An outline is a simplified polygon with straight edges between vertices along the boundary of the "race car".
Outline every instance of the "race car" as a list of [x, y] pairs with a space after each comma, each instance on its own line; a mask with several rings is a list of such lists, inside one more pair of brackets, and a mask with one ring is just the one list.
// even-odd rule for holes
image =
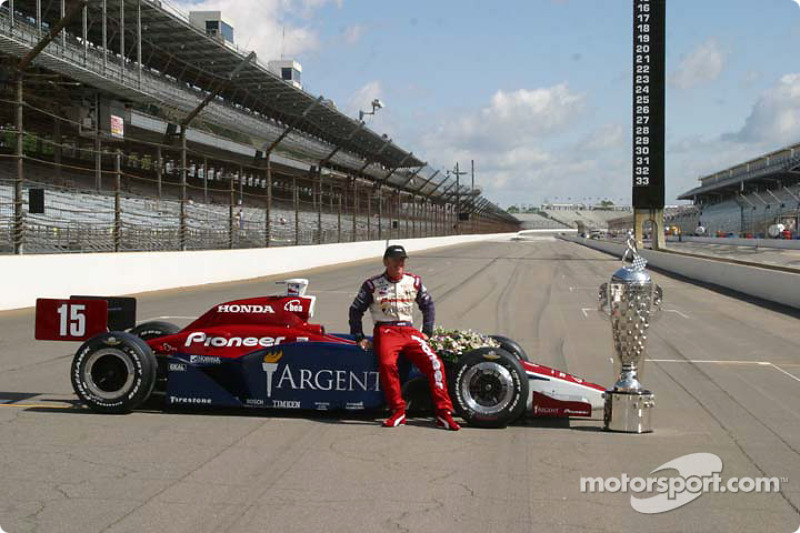
[[[36, 338], [40, 340], [84, 341], [72, 360], [71, 379], [75, 393], [89, 408], [100, 413], [128, 413], [140, 407], [152, 397], [162, 397], [162, 408], [219, 408], [290, 409], [310, 411], [371, 411], [386, 408], [380, 384], [377, 359], [372, 351], [361, 349], [349, 334], [327, 333], [323, 326], [308, 322], [314, 315], [315, 297], [305, 295], [307, 280], [288, 280], [283, 294], [230, 301], [216, 305], [184, 328], [164, 321], [150, 321], [135, 325], [135, 299], [76, 296], [66, 299], [37, 299]], [[455, 363], [445, 362], [449, 391], [458, 415], [469, 425], [481, 427], [504, 427], [525, 415], [545, 417], [591, 417], [593, 410], [602, 409], [604, 388], [564, 372], [533, 363], [517, 343], [503, 336], [493, 336], [501, 347], [485, 347], [463, 354]], [[431, 407], [427, 378], [401, 357], [400, 372], [409, 411], [422, 411]]]

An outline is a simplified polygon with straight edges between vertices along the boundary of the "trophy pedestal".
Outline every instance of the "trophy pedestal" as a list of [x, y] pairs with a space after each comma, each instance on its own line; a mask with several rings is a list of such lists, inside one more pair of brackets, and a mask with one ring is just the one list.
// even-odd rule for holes
[[654, 395], [651, 391], [627, 392], [609, 390], [604, 393], [605, 404], [604, 409], [604, 429], [608, 431], [631, 433], [647, 433], [652, 432], [651, 417], [651, 412], [654, 405]]

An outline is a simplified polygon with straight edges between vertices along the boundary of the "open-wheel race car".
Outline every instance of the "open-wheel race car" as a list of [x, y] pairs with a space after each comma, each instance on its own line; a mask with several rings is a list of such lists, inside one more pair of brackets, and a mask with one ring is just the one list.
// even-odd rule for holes
[[[386, 403], [380, 385], [377, 359], [372, 351], [361, 349], [350, 335], [326, 333], [324, 326], [311, 323], [316, 297], [305, 295], [305, 285], [291, 279], [285, 294], [236, 300], [216, 305], [184, 328], [158, 320], [135, 325], [135, 299], [74, 296], [65, 300], [38, 299], [36, 314], [36, 339], [44, 340], [84, 341], [72, 359], [71, 382], [78, 397], [94, 411], [104, 413], [127, 413], [142, 406], [150, 397], [163, 396], [163, 408], [211, 408], [292, 409], [312, 411], [366, 411], [383, 409]], [[445, 362], [449, 391], [457, 412], [470, 426], [503, 427], [524, 415], [548, 417], [590, 417], [593, 409], [602, 409], [604, 388], [571, 375], [529, 361], [525, 351], [511, 339], [493, 335], [500, 347], [484, 347], [462, 354], [456, 362]], [[423, 411], [430, 403], [427, 378], [401, 357], [399, 368], [409, 411]]]

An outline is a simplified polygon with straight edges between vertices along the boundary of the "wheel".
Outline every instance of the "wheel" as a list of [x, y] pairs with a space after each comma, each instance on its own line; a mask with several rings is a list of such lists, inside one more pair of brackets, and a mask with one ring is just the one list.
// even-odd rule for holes
[[[169, 322], [163, 321], [148, 321], [140, 324], [128, 331], [145, 341], [160, 337], [174, 334], [180, 332], [182, 328]], [[157, 374], [156, 383], [154, 389], [154, 394], [165, 394], [167, 389], [168, 370], [166, 357], [156, 357], [157, 367]]]
[[450, 391], [456, 412], [470, 425], [492, 428], [504, 427], [522, 415], [526, 407], [529, 387], [525, 371], [517, 357], [501, 348], [482, 348], [463, 355], [456, 364], [451, 381]]
[[135, 335], [141, 339], [146, 341], [155, 338], [178, 333], [182, 328], [169, 322], [161, 321], [148, 321], [140, 324], [129, 330], [129, 333]]
[[522, 361], [530, 362], [530, 359], [524, 349], [514, 340], [501, 335], [490, 335], [491, 338], [499, 342], [501, 348], [515, 356]]
[[102, 413], [129, 413], [149, 398], [156, 381], [156, 358], [147, 344], [139, 338], [127, 332], [109, 332], [100, 334], [88, 340], [79, 348], [72, 362], [71, 379], [74, 391], [92, 410]]

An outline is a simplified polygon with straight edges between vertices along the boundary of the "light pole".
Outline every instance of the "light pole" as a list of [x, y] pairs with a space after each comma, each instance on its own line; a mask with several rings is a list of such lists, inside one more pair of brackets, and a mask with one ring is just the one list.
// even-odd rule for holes
[[362, 122], [366, 115], [375, 115], [376, 111], [385, 107], [382, 101], [376, 98], [371, 103], [372, 111], [359, 111], [359, 122]]

